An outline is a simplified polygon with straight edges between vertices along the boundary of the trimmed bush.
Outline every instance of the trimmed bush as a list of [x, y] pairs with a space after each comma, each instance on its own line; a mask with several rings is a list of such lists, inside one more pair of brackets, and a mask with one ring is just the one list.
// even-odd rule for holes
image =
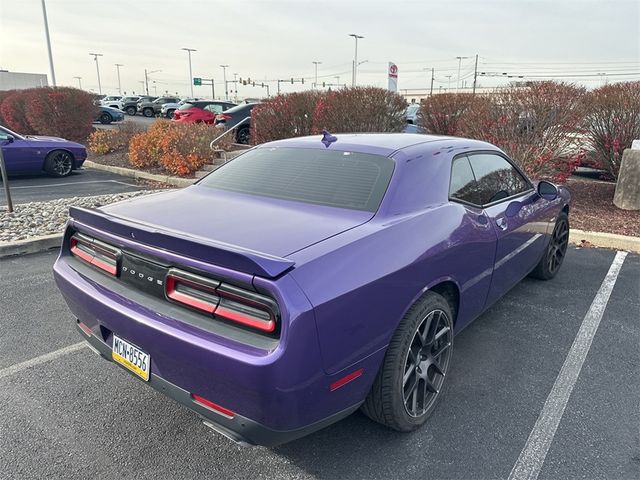
[[0, 106], [0, 114], [3, 119], [3, 124], [15, 132], [25, 135], [33, 135], [39, 133], [30, 124], [27, 119], [26, 113], [28, 104], [28, 93], [31, 90], [14, 90], [5, 98]]
[[146, 168], [153, 167], [160, 168], [171, 174], [183, 176], [190, 175], [215, 158], [213, 152], [209, 147], [210, 142], [219, 132], [215, 127], [205, 124], [189, 124], [175, 123], [164, 120], [156, 120], [146, 132], [137, 134], [132, 137], [129, 144], [129, 160], [132, 165], [139, 168]]
[[309, 135], [313, 133], [313, 119], [317, 103], [323, 94], [316, 91], [306, 91], [278, 95], [254, 107], [252, 111], [251, 130], [251, 139], [254, 144], [258, 144], [286, 138]]
[[406, 127], [405, 114], [407, 106], [406, 100], [398, 94], [381, 88], [373, 87], [357, 87], [342, 89], [327, 93], [321, 97], [316, 106], [313, 121], [313, 133], [319, 133], [324, 129], [337, 133], [378, 132], [400, 132]]
[[26, 111], [26, 118], [32, 128], [42, 135], [48, 135], [62, 137], [66, 139], [84, 142], [93, 130], [92, 124], [95, 111], [92, 95], [79, 89], [63, 87], [45, 88], [32, 89], [27, 93], [28, 107]]
[[15, 90], [7, 90], [5, 91], [0, 91], [0, 125], [3, 125], [8, 126], [2, 115], [2, 109], [1, 107], [4, 100], [15, 92]]
[[103, 155], [114, 152], [128, 149], [131, 140], [133, 136], [144, 131], [144, 127], [132, 122], [125, 122], [112, 129], [97, 129], [92, 132], [88, 139], [87, 147], [90, 153], [97, 155]]
[[618, 174], [624, 149], [630, 148], [634, 139], [640, 139], [640, 81], [609, 84], [590, 92], [585, 99], [585, 116], [583, 126], [591, 147], [596, 153], [600, 165], [616, 180]]
[[422, 100], [419, 110], [417, 121], [419, 126], [427, 132], [434, 134], [455, 136], [459, 134], [461, 124], [465, 114], [471, 105], [480, 101], [480, 97], [475, 97], [470, 94], [443, 93], [430, 96]]

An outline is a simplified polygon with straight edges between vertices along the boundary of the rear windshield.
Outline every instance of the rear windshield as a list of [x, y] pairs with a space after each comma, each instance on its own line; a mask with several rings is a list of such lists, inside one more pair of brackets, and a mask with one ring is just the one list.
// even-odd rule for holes
[[236, 112], [241, 111], [248, 109], [252, 109], [256, 104], [242, 104], [240, 105], [236, 105], [231, 107], [226, 110], [226, 112], [231, 114]]
[[210, 174], [199, 183], [204, 186], [255, 195], [336, 207], [374, 212], [378, 209], [392, 175], [394, 164], [390, 158], [376, 155], [328, 150], [291, 148], [260, 148], [249, 151]]
[[184, 103], [177, 109], [180, 110], [184, 110], [193, 108], [195, 106], [191, 103]]

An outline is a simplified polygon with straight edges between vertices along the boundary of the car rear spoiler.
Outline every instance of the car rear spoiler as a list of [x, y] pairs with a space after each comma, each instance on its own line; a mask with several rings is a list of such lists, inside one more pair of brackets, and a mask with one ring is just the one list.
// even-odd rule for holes
[[100, 210], [77, 207], [70, 207], [70, 226], [81, 231], [83, 226], [130, 239], [134, 238], [136, 242], [182, 255], [201, 261], [248, 274], [271, 278], [277, 277], [294, 266], [295, 262], [287, 259], [206, 238], [189, 235], [152, 224], [145, 223], [119, 216], [112, 215]]

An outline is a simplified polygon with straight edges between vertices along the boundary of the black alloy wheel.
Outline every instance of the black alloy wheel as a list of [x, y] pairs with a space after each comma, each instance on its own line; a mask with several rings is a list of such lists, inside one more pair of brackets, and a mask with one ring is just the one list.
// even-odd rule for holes
[[45, 170], [51, 175], [57, 177], [64, 177], [69, 175], [73, 169], [73, 157], [68, 151], [58, 150], [48, 154], [45, 164]]
[[242, 127], [237, 133], [236, 139], [238, 144], [249, 144], [250, 140], [250, 128], [248, 127]]
[[99, 120], [101, 124], [110, 124], [113, 120], [110, 114], [105, 112], [101, 114]]
[[543, 256], [535, 268], [530, 275], [535, 278], [543, 280], [550, 280], [557, 274], [564, 260], [568, 246], [570, 228], [568, 216], [566, 212], [562, 211], [558, 216], [548, 245]]

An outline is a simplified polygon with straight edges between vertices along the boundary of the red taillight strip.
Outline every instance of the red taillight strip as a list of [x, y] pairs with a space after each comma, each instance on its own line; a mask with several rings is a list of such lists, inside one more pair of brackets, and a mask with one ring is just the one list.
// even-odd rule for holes
[[215, 295], [215, 288], [209, 288], [203, 285], [191, 281], [174, 273], [169, 273], [166, 278], [166, 294], [168, 298], [174, 301], [191, 307], [209, 314], [213, 314], [217, 307], [217, 303], [212, 303], [181, 292], [176, 289], [179, 283], [189, 286], [195, 289], [210, 293]]
[[274, 331], [276, 327], [276, 322], [272, 317], [268, 322], [250, 317], [239, 312], [233, 311], [219, 305], [215, 311], [215, 315], [265, 332], [270, 333]]
[[[96, 243], [95, 240], [74, 235], [70, 240], [70, 252], [75, 256], [109, 274], [115, 276], [117, 275], [117, 269], [118, 257], [120, 252], [116, 249]], [[98, 257], [98, 254], [113, 261], [113, 265], [104, 260]], [[94, 253], [93, 254], [85, 250], [86, 248]]]
[[194, 402], [207, 408], [230, 419], [235, 418], [235, 412], [232, 411], [215, 403], [210, 401], [205, 398], [195, 394], [191, 393], [191, 397]]
[[334, 391], [350, 382], [354, 380], [363, 374], [364, 370], [365, 369], [361, 368], [343, 377], [330, 385], [330, 391]]

